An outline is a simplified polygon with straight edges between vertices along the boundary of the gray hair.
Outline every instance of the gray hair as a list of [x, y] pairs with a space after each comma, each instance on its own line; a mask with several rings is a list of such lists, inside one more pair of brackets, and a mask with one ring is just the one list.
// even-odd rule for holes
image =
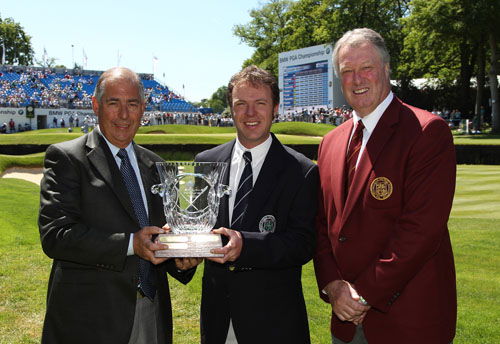
[[109, 79], [115, 79], [122, 78], [128, 80], [133, 84], [137, 86], [139, 94], [140, 100], [145, 104], [145, 96], [143, 83], [137, 74], [131, 70], [127, 68], [123, 67], [114, 67], [102, 73], [99, 78], [96, 85], [93, 96], [97, 99], [98, 103], [101, 103], [102, 97], [104, 93], [106, 81]]
[[346, 45], [355, 47], [360, 45], [364, 43], [370, 43], [377, 49], [384, 64], [390, 64], [390, 56], [383, 38], [380, 34], [373, 30], [368, 28], [358, 28], [346, 32], [335, 44], [333, 52], [333, 62], [336, 76], [339, 77], [340, 76], [338, 56], [340, 49]]

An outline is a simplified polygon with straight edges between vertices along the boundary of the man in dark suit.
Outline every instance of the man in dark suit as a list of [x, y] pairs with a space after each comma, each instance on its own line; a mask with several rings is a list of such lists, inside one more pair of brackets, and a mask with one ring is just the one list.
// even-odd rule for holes
[[[275, 136], [270, 133], [270, 128], [279, 103], [279, 91], [276, 80], [270, 73], [251, 65], [232, 77], [228, 87], [228, 98], [237, 132], [237, 139], [199, 154], [195, 161], [222, 161], [231, 164], [223, 180], [232, 188], [231, 196], [222, 198], [218, 216], [215, 233], [221, 234], [229, 240], [224, 247], [214, 250], [215, 253], [224, 253], [223, 257], [206, 260], [203, 281], [201, 313], [201, 338], [203, 343], [212, 344], [225, 343], [229, 331], [239, 344], [252, 343], [310, 343], [309, 329], [301, 282], [301, 267], [312, 258], [315, 245], [314, 219], [316, 212], [318, 174], [316, 166], [303, 155], [281, 144]], [[240, 190], [246, 189], [244, 195]]]
[[129, 69], [117, 67], [104, 72], [98, 80], [92, 102], [94, 111], [98, 117], [99, 127], [90, 133], [74, 140], [53, 145], [47, 149], [41, 191], [39, 226], [43, 250], [53, 261], [47, 296], [47, 307], [41, 343], [172, 343], [172, 319], [167, 272], [186, 284], [193, 273], [177, 271], [174, 261], [154, 257], [154, 251], [166, 247], [152, 241], [154, 236], [165, 231], [161, 227], [165, 222], [161, 198], [152, 195], [149, 188], [159, 181], [154, 162], [163, 161], [160, 157], [133, 142], [145, 108], [143, 86], [138, 76]]
[[352, 118], [325, 136], [320, 146], [318, 162], [321, 188], [318, 216], [318, 248], [314, 258], [316, 274], [321, 297], [332, 305], [332, 325], [333, 343], [363, 343], [448, 344], [454, 339], [456, 320], [456, 294], [454, 261], [447, 224], [454, 193], [456, 166], [452, 136], [447, 125], [441, 118], [423, 110], [405, 104], [393, 95], [390, 89], [389, 55], [382, 37], [371, 29], [356, 29], [345, 34], [334, 46], [334, 65], [341, 82], [344, 96], [354, 111]]

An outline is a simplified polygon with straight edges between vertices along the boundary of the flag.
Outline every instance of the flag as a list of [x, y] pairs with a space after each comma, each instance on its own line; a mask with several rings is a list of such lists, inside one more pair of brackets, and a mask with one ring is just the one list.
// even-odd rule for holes
[[153, 75], [157, 73], [156, 72], [157, 65], [159, 61], [159, 59], [155, 56], [154, 55], [152, 60], [153, 64]]
[[83, 68], [84, 70], [87, 66], [88, 59], [84, 49], [83, 50]]
[[5, 65], [6, 63], [6, 58], [5, 45], [3, 41], [2, 44], [2, 65]]
[[47, 56], [48, 56], [45, 46], [44, 48], [44, 52], [42, 58], [42, 59], [44, 66], [46, 65], [47, 61]]

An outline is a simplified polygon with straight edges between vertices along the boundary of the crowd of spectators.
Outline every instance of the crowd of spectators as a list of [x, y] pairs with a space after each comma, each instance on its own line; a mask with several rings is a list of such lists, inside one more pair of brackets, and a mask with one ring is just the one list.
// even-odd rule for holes
[[228, 127], [233, 126], [233, 121], [231, 117], [232, 116], [212, 113], [206, 114], [202, 114], [199, 112], [193, 112], [189, 113], [183, 112], [155, 112], [143, 115], [142, 125], [146, 126], [149, 125], [174, 124], [202, 125], [207, 126]]
[[32, 130], [31, 125], [25, 121], [24, 125], [20, 123], [17, 123], [17, 128], [15, 122], [12, 118], [7, 122], [9, 123], [5, 122], [0, 125], [0, 134], [2, 134], [20, 132]]
[[[2, 66], [0, 70], [0, 107], [22, 107], [30, 105], [35, 107], [48, 108], [91, 109], [91, 98], [100, 72], [96, 71], [64, 70], [60, 69], [16, 66]], [[144, 82], [148, 110], [160, 109], [162, 105], [167, 104], [173, 100], [183, 108], [190, 108], [189, 104], [178, 95], [154, 80], [153, 75], [139, 74]]]
[[280, 114], [277, 119], [278, 121], [282, 122], [299, 121], [303, 122], [320, 123], [339, 125], [352, 117], [352, 109], [348, 107], [345, 106], [341, 107], [330, 108], [316, 107], [312, 107], [309, 109], [304, 108], [300, 110], [289, 111], [284, 114]]
[[[22, 107], [30, 105], [36, 107], [49, 108], [92, 109], [91, 98], [100, 72], [46, 68], [15, 66], [2, 66], [0, 70], [0, 107]], [[140, 74], [145, 86], [146, 105], [147, 113], [143, 118], [142, 125], [174, 124], [184, 124], [214, 126], [224, 127], [233, 125], [233, 121], [230, 115], [224, 114], [203, 113], [192, 107], [186, 107], [186, 102], [179, 96], [154, 80], [153, 75]], [[311, 107], [298, 110], [290, 111], [277, 117], [276, 122], [297, 121], [339, 125], [351, 117], [351, 109], [346, 107], [334, 108]], [[55, 128], [68, 128], [81, 127], [85, 131], [91, 130], [96, 121], [91, 115], [80, 118], [76, 115], [62, 117], [53, 117], [50, 127]], [[0, 133], [5, 133], [28, 130], [29, 126], [19, 124], [13, 127], [4, 122], [0, 127]], [[165, 104], [172, 106], [179, 104], [184, 105], [180, 111], [171, 111]]]
[[[47, 68], [33, 68], [29, 67], [21, 68], [10, 67], [0, 69], [0, 106], [5, 107], [18, 107], [32, 105], [36, 107], [51, 108], [65, 107], [69, 108], [86, 109], [91, 107], [91, 96], [95, 81], [98, 73], [90, 74], [84, 76], [74, 71], [70, 72], [58, 73], [53, 69]], [[91, 87], [84, 87], [88, 85]]]

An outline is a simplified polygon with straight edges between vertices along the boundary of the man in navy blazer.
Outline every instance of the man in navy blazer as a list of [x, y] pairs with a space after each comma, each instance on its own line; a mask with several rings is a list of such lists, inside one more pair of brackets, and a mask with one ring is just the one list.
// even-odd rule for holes
[[[301, 154], [285, 146], [269, 131], [279, 103], [279, 91], [276, 80], [270, 73], [252, 65], [233, 76], [228, 87], [228, 98], [237, 132], [237, 139], [201, 153], [196, 157], [196, 161], [221, 161], [231, 164], [223, 179], [233, 190], [231, 196], [222, 198], [215, 231], [228, 239], [227, 245], [214, 251], [225, 255], [221, 258], [206, 260], [203, 281], [201, 313], [201, 335], [202, 343], [214, 344], [225, 343], [227, 338], [234, 336], [239, 344], [250, 343], [291, 343], [304, 344], [310, 342], [308, 323], [301, 282], [301, 267], [312, 258], [315, 245], [314, 219], [316, 212], [318, 176], [316, 165]], [[243, 173], [245, 162], [242, 157], [244, 152], [251, 152], [252, 180], [253, 188], [248, 196], [248, 203], [240, 221], [232, 227], [234, 204], [240, 177]]]

